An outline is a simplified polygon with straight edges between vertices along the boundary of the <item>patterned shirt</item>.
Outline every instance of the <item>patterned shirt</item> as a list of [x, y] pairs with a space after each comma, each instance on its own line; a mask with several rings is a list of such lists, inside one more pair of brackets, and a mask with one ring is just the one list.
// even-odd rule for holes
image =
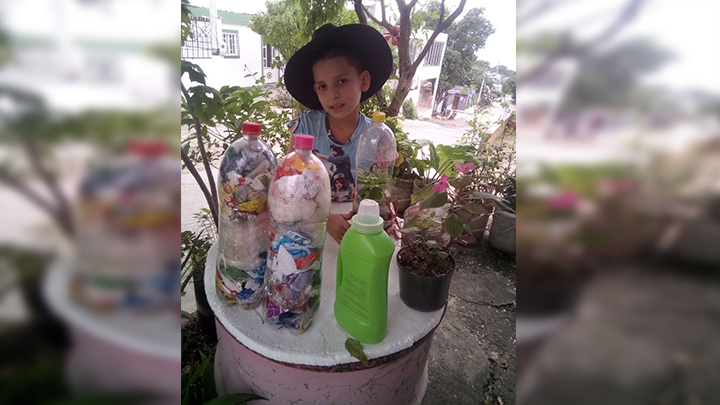
[[303, 112], [287, 124], [288, 129], [294, 134], [309, 134], [315, 138], [314, 147], [319, 154], [327, 156], [327, 159], [321, 158], [329, 174], [333, 201], [344, 202], [352, 201], [354, 197], [355, 177], [355, 158], [357, 145], [360, 133], [373, 121], [361, 113], [358, 125], [348, 142], [344, 144], [337, 142], [332, 136], [327, 113], [323, 110], [315, 110]]

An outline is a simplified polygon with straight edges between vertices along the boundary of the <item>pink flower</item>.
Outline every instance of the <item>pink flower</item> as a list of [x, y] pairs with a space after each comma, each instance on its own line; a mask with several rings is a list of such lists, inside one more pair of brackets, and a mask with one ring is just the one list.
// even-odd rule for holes
[[549, 200], [548, 205], [552, 210], [561, 211], [571, 210], [575, 208], [579, 202], [579, 195], [575, 192], [571, 190], [566, 190]]
[[440, 179], [438, 183], [433, 187], [433, 190], [437, 192], [442, 192], [448, 189], [449, 188], [449, 184], [447, 182], [447, 178], [448, 178], [446, 174], [443, 174]]
[[455, 166], [459, 173], [464, 175], [470, 172], [476, 168], [477, 167], [474, 163], [470, 162], [462, 164], [456, 162]]

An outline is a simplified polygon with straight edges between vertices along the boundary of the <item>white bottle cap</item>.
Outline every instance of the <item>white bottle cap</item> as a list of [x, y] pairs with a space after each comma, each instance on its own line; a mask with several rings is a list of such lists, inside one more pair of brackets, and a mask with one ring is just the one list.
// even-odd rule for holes
[[358, 213], [352, 217], [351, 222], [352, 227], [359, 233], [368, 234], [372, 234], [380, 232], [383, 230], [383, 220], [379, 214], [379, 206], [376, 201], [369, 199], [365, 199], [361, 201], [358, 209]]

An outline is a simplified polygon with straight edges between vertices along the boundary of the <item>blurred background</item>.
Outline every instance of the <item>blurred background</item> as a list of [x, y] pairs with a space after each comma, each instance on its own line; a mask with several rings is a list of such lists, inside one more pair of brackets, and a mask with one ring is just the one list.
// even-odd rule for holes
[[720, 330], [720, 84], [719, 25], [720, 3], [700, 1], [635, 0], [517, 1], [517, 159], [518, 163], [517, 330], [518, 403], [527, 404], [703, 404], [720, 403], [720, 345], [717, 337]]
[[158, 403], [180, 403], [180, 313], [178, 293], [180, 237], [179, 194], [180, 167], [177, 140], [180, 125], [177, 104], [179, 65], [179, 3], [165, 0], [0, 0], [0, 251], [0, 403], [113, 403], [151, 397]]

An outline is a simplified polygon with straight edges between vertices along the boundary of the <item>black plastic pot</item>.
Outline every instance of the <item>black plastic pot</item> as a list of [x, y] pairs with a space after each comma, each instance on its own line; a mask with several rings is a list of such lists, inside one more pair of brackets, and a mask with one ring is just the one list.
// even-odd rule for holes
[[406, 269], [398, 263], [400, 291], [400, 296], [403, 302], [412, 309], [423, 312], [430, 312], [438, 310], [444, 307], [447, 301], [452, 276], [454, 272], [455, 263], [453, 258], [449, 255], [448, 260], [452, 260], [453, 270], [446, 274], [441, 276], [433, 276], [429, 277], [415, 274]]

